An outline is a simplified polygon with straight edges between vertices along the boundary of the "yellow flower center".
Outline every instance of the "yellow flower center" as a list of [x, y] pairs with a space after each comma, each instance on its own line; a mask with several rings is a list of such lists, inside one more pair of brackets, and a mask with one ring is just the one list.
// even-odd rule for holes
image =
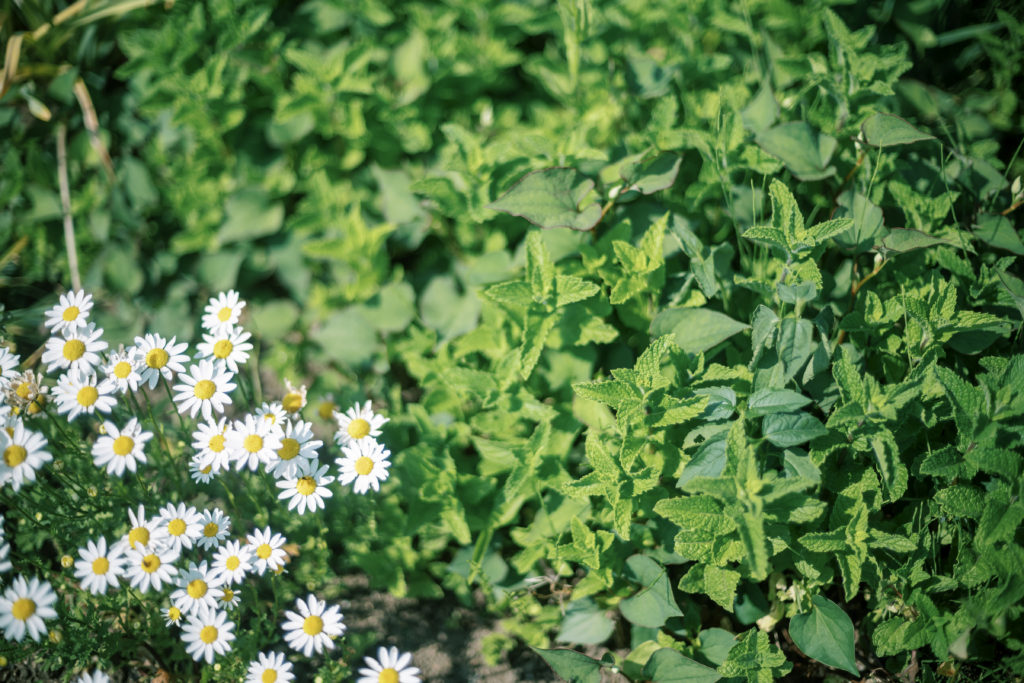
[[213, 537], [217, 535], [219, 531], [219, 525], [214, 522], [209, 522], [204, 526], [203, 533], [205, 537]]
[[336, 408], [336, 405], [330, 401], [322, 401], [318, 407], [318, 414], [322, 420], [329, 420], [331, 419]]
[[282, 400], [282, 406], [287, 412], [294, 413], [298, 412], [302, 407], [303, 403], [303, 399], [300, 393], [296, 392], [287, 393]]
[[348, 434], [354, 439], [361, 439], [367, 436], [371, 431], [369, 422], [366, 419], [358, 418], [351, 421], [348, 426], [347, 429]]
[[397, 671], [393, 668], [384, 668], [378, 676], [378, 683], [399, 683], [399, 676]]
[[312, 477], [307, 476], [297, 479], [296, 488], [299, 493], [304, 496], [309, 496], [313, 494], [317, 487], [316, 483]]
[[222, 591], [221, 601], [227, 603], [231, 602], [234, 598], [234, 592], [232, 589], [225, 587]]
[[134, 448], [134, 440], [127, 436], [122, 435], [115, 439], [114, 439], [112, 448], [114, 453], [119, 456], [126, 456], [132, 452]]
[[209, 449], [214, 452], [220, 452], [224, 450], [225, 446], [225, 435], [219, 434], [210, 438], [208, 445]]
[[272, 669], [267, 669], [262, 673], [261, 678], [261, 683], [276, 683], [277, 679], [277, 671]]
[[282, 439], [282, 446], [277, 453], [280, 458], [285, 461], [293, 459], [298, 455], [300, 448], [298, 441], [292, 438], [287, 437]]
[[161, 565], [161, 560], [156, 554], [149, 554], [142, 558], [142, 568], [145, 572], [150, 573], [157, 571]]
[[225, 306], [219, 311], [217, 316], [220, 322], [224, 322], [228, 321], [232, 316], [233, 311], [231, 307]]
[[194, 387], [194, 393], [195, 397], [201, 400], [207, 400], [211, 398], [216, 391], [216, 385], [212, 380], [206, 379], [202, 379], [197, 382]]
[[19, 398], [27, 400], [32, 393], [33, 389], [31, 382], [25, 381], [20, 383], [17, 387], [15, 391]]
[[227, 358], [231, 353], [233, 349], [233, 345], [231, 341], [227, 339], [223, 339], [216, 342], [213, 347], [213, 354], [216, 358], [223, 359]]
[[70, 339], [65, 342], [63, 350], [63, 354], [65, 359], [72, 362], [78, 360], [84, 355], [86, 348], [85, 343], [78, 339]]
[[172, 621], [177, 622], [181, 617], [181, 612], [179, 608], [172, 605], [168, 610], [168, 618]]
[[210, 644], [216, 641], [218, 637], [218, 632], [217, 628], [211, 625], [207, 625], [202, 628], [199, 635], [202, 642], [206, 644]]
[[358, 458], [355, 464], [355, 469], [358, 474], [364, 476], [369, 475], [373, 469], [374, 465], [374, 462], [370, 457], [363, 456]]
[[62, 316], [63, 320], [67, 322], [74, 321], [78, 316], [81, 310], [76, 306], [68, 306], [63, 312]]
[[208, 465], [199, 471], [203, 474], [210, 474], [212, 471], [212, 465]]
[[250, 435], [245, 437], [243, 444], [243, 448], [250, 453], [256, 453], [263, 449], [263, 439], [258, 435]]
[[266, 543], [258, 545], [256, 552], [258, 557], [265, 560], [269, 558], [272, 553], [272, 549], [270, 545]]
[[201, 579], [195, 579], [188, 584], [187, 589], [188, 595], [194, 599], [202, 598], [207, 592], [207, 583]]
[[43, 396], [39, 396], [27, 406], [27, 412], [29, 415], [33, 415], [37, 414], [43, 410], [42, 406], [43, 400]]
[[15, 467], [25, 461], [27, 457], [27, 450], [22, 446], [13, 443], [4, 450], [3, 458], [6, 465], [11, 468]]
[[119, 379], [126, 379], [131, 373], [132, 368], [131, 364], [126, 361], [120, 361], [114, 366], [113, 371], [114, 376]]
[[128, 536], [129, 544], [133, 549], [138, 542], [144, 546], [149, 544], [150, 537], [150, 532], [148, 528], [143, 526], [132, 528]]
[[83, 386], [78, 392], [76, 397], [79, 404], [86, 408], [94, 405], [99, 396], [97, 388], [92, 386]]
[[145, 361], [148, 367], [156, 369], [160, 369], [166, 365], [169, 359], [169, 355], [167, 351], [161, 348], [154, 348], [147, 353], [145, 357]]
[[73, 565], [74, 559], [69, 555], [64, 554], [60, 560], [62, 567], [69, 568]]
[[235, 571], [241, 564], [240, 559], [236, 556], [231, 556], [225, 561], [225, 565], [227, 569], [231, 571]]
[[12, 616], [16, 619], [23, 621], [25, 621], [35, 613], [36, 609], [36, 605], [34, 601], [28, 598], [21, 598], [13, 602], [12, 611]]
[[314, 636], [320, 634], [323, 629], [323, 621], [319, 616], [311, 615], [304, 619], [303, 626], [303, 631], [310, 636]]
[[167, 528], [169, 533], [174, 536], [182, 536], [186, 531], [187, 526], [184, 520], [180, 518], [176, 518], [169, 521]]
[[91, 567], [94, 574], [99, 575], [105, 575], [109, 569], [109, 560], [105, 557], [97, 557], [92, 563]]

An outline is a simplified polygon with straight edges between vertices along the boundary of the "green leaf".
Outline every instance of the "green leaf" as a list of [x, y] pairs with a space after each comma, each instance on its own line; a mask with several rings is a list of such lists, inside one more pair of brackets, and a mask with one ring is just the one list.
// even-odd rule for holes
[[974, 228], [974, 233], [977, 237], [991, 246], [1008, 251], [1015, 254], [1024, 256], [1024, 245], [1011, 220], [1005, 216], [986, 214], [978, 215], [977, 223]]
[[780, 412], [790, 412], [795, 411], [809, 404], [812, 399], [797, 392], [786, 389], [761, 389], [753, 393], [748, 399], [746, 413], [748, 417], [757, 417]]
[[534, 651], [544, 659], [556, 674], [570, 683], [601, 683], [601, 663], [576, 651], [561, 649], [554, 649], [548, 650], [533, 648]]
[[664, 567], [654, 560], [643, 555], [633, 555], [626, 560], [627, 578], [643, 586], [641, 590], [633, 596], [622, 600], [619, 604], [620, 611], [627, 620], [636, 625], [652, 628], [661, 628], [667, 619], [683, 615], [676, 603], [672, 593], [672, 587]]
[[937, 491], [934, 495], [935, 500], [947, 515], [954, 517], [963, 517], [976, 519], [980, 518], [985, 506], [984, 497], [978, 489], [969, 486], [957, 485]]
[[539, 232], [531, 230], [526, 239], [526, 280], [529, 285], [534, 301], [538, 303], [543, 303], [547, 301], [554, 287], [555, 277], [554, 264]]
[[525, 307], [530, 305], [533, 301], [530, 285], [524, 281], [512, 281], [493, 284], [482, 291], [483, 295], [495, 302]]
[[854, 626], [848, 615], [837, 605], [821, 595], [815, 595], [812, 599], [813, 606], [810, 614], [798, 614], [791, 618], [789, 632], [795, 644], [808, 656], [827, 665], [844, 670], [855, 676], [859, 675], [856, 663], [854, 644]]
[[555, 641], [582, 644], [600, 644], [609, 638], [614, 630], [615, 624], [591, 599], [583, 599], [570, 602]]
[[369, 362], [373, 357], [379, 342], [372, 323], [358, 307], [350, 307], [336, 312], [329, 317], [322, 326], [311, 333], [312, 340], [321, 346], [326, 357], [345, 366], [359, 366]]
[[531, 375], [540, 357], [547, 339], [557, 320], [556, 315], [530, 313], [527, 317], [527, 322], [523, 334], [523, 345], [520, 350], [520, 375], [525, 380]]
[[804, 121], [796, 121], [777, 125], [757, 134], [756, 142], [765, 151], [781, 160], [798, 179], [805, 181], [820, 180], [835, 175], [835, 168], [828, 165], [837, 144], [835, 138], [817, 131]]
[[601, 219], [601, 206], [595, 203], [581, 209], [579, 205], [594, 187], [594, 182], [572, 168], [556, 167], [532, 172], [526, 175], [496, 201], [487, 206], [491, 209], [522, 217], [543, 228], [563, 227], [578, 230], [591, 230]]
[[880, 147], [908, 144], [925, 140], [936, 139], [932, 135], [922, 132], [905, 120], [895, 115], [879, 112], [867, 119], [861, 126], [861, 131], [867, 143], [873, 146]]
[[573, 384], [573, 390], [579, 395], [590, 400], [602, 402], [614, 408], [619, 409], [628, 404], [638, 403], [642, 400], [642, 396], [636, 388], [625, 382], [617, 380], [611, 380], [600, 382], [578, 382]]
[[880, 251], [887, 250], [902, 253], [918, 249], [930, 247], [941, 244], [953, 244], [947, 240], [933, 236], [915, 229], [899, 228], [894, 228], [889, 231], [889, 234], [882, 238], [876, 249]]
[[723, 431], [702, 443], [690, 461], [686, 463], [676, 483], [677, 487], [683, 488], [687, 482], [697, 477], [715, 478], [721, 476], [727, 463], [726, 450], [726, 436]]
[[697, 354], [708, 350], [750, 326], [719, 312], [704, 308], [669, 308], [659, 313], [651, 323], [651, 334], [656, 337], [665, 334], [674, 334], [677, 345], [688, 353]]
[[736, 571], [717, 567], [712, 565], [704, 566], [704, 592], [716, 603], [729, 612], [733, 611], [737, 587], [742, 576]]
[[555, 282], [556, 306], [561, 307], [573, 303], [587, 299], [600, 291], [600, 287], [596, 284], [575, 276], [563, 275], [557, 275]]
[[794, 413], [777, 413], [768, 415], [764, 418], [762, 428], [764, 438], [778, 447], [785, 448], [795, 446], [828, 434], [828, 431], [821, 422], [811, 415], [802, 412]]
[[721, 675], [715, 670], [686, 657], [675, 650], [670, 648], [662, 648], [653, 653], [643, 670], [643, 676], [645, 680], [654, 681], [658, 683], [714, 683], [721, 679]]
[[735, 677], [744, 679], [750, 683], [759, 683], [782, 679], [792, 667], [786, 661], [785, 654], [777, 647], [771, 644], [767, 633], [754, 628], [739, 636], [737, 643], [730, 651], [726, 660], [717, 668], [721, 675], [731, 678]]
[[764, 131], [774, 124], [777, 119], [779, 111], [779, 106], [769, 83], [764, 82], [757, 94], [741, 112], [742, 120], [745, 127], [756, 134]]
[[225, 220], [218, 233], [218, 238], [221, 244], [242, 240], [253, 240], [277, 232], [281, 227], [284, 217], [284, 207], [282, 203], [271, 201], [266, 191], [258, 187], [252, 187], [239, 190], [226, 199], [225, 206]]
[[682, 158], [679, 154], [665, 153], [655, 157], [646, 159], [635, 165], [630, 165], [621, 169], [620, 174], [624, 181], [629, 185], [627, 189], [640, 191], [643, 195], [649, 195], [672, 186], [677, 176], [681, 163]]

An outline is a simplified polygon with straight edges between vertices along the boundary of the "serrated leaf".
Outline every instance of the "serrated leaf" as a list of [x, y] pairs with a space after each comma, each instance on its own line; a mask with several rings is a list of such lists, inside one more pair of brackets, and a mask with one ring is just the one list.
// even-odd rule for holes
[[750, 227], [741, 235], [746, 239], [781, 248], [784, 252], [789, 252], [790, 248], [785, 235], [780, 229], [769, 225], [760, 225]]
[[751, 683], [768, 682], [782, 678], [792, 668], [787, 664], [785, 654], [778, 648], [770, 643], [768, 634], [754, 627], [738, 637], [738, 642], [730, 651], [726, 660], [717, 669], [722, 676], [742, 678]]
[[684, 530], [691, 531], [706, 531], [716, 535], [722, 535], [735, 529], [736, 525], [734, 520], [724, 514], [721, 505], [710, 496], [688, 496], [679, 498], [663, 499], [655, 503], [655, 512], [665, 517]]
[[543, 228], [564, 227], [583, 231], [592, 229], [601, 219], [601, 206], [595, 203], [581, 209], [579, 205], [594, 187], [594, 182], [572, 168], [557, 167], [530, 172], [509, 189], [502, 197], [487, 206], [491, 209], [522, 217]]
[[736, 592], [741, 576], [739, 572], [710, 565], [704, 567], [704, 591], [710, 599], [729, 612], [733, 611]]
[[820, 244], [828, 239], [846, 231], [853, 227], [854, 223], [852, 219], [848, 218], [837, 218], [816, 224], [806, 229], [799, 240], [810, 247]]
[[792, 390], [784, 389], [762, 389], [755, 392], [748, 398], [746, 416], [751, 417], [757, 417], [780, 412], [793, 412], [811, 403], [811, 398]]
[[777, 125], [761, 132], [756, 135], [756, 142], [765, 151], [781, 160], [796, 177], [804, 181], [820, 180], [835, 175], [835, 168], [828, 164], [837, 145], [837, 139], [817, 131], [804, 121], [795, 121]]
[[782, 413], [770, 414], [764, 418], [762, 428], [763, 436], [770, 442], [778, 447], [785, 448], [795, 446], [828, 434], [828, 431], [821, 422], [811, 415], [802, 412]]
[[643, 676], [645, 680], [654, 681], [658, 683], [714, 683], [722, 678], [716, 670], [706, 666], [684, 656], [672, 648], [662, 648], [653, 653], [643, 670]]
[[575, 392], [584, 398], [604, 403], [618, 410], [625, 405], [633, 403], [638, 403], [642, 400], [642, 396], [636, 388], [625, 382], [617, 380], [607, 380], [609, 381], [585, 382], [577, 382], [572, 385]]
[[789, 632], [795, 644], [808, 656], [827, 665], [844, 670], [855, 676], [859, 674], [856, 664], [854, 641], [854, 627], [851, 619], [839, 606], [821, 595], [815, 595], [812, 599], [813, 608], [810, 614], [798, 614], [791, 618]]
[[652, 559], [642, 555], [633, 555], [626, 560], [627, 578], [642, 585], [641, 590], [634, 595], [621, 601], [618, 605], [623, 616], [633, 624], [650, 628], [661, 628], [667, 619], [684, 615], [676, 604], [665, 568]]
[[550, 255], [539, 232], [531, 230], [526, 239], [526, 281], [529, 285], [533, 300], [538, 303], [543, 303], [547, 301], [555, 284], [555, 269]]
[[555, 293], [556, 297], [555, 306], [560, 307], [590, 298], [600, 290], [599, 286], [593, 283], [574, 276], [564, 275], [557, 275], [555, 281]]
[[704, 308], [671, 308], [664, 310], [655, 317], [651, 324], [651, 334], [655, 336], [666, 334], [673, 334], [677, 345], [688, 353], [696, 354], [706, 351], [745, 329], [749, 326], [722, 313]]
[[543, 658], [557, 675], [570, 683], [601, 683], [601, 663], [581, 653], [564, 649], [554, 649], [548, 650], [533, 648], [535, 652]]
[[664, 335], [654, 339], [641, 354], [634, 365], [641, 386], [650, 389], [662, 383], [657, 380], [660, 374], [661, 361], [663, 356], [673, 344], [671, 335]]
[[538, 315], [530, 313], [527, 317], [527, 323], [523, 333], [523, 345], [520, 349], [520, 375], [525, 380], [531, 375], [538, 361], [547, 339], [557, 320], [557, 316], [544, 314]]
[[847, 547], [845, 530], [839, 529], [829, 532], [813, 532], [805, 534], [798, 539], [798, 542], [812, 552], [825, 553], [833, 553], [841, 551]]
[[934, 494], [934, 498], [946, 514], [955, 517], [963, 517], [975, 519], [979, 519], [985, 506], [984, 497], [980, 491], [973, 487], [958, 485], [939, 490]]
[[862, 124], [861, 130], [866, 142], [872, 146], [881, 147], [908, 144], [921, 141], [936, 139], [932, 135], [922, 132], [905, 120], [892, 114], [878, 112], [873, 115]]
[[494, 284], [486, 288], [482, 291], [483, 295], [495, 302], [526, 307], [533, 303], [533, 295], [529, 284], [524, 281], [513, 281]]

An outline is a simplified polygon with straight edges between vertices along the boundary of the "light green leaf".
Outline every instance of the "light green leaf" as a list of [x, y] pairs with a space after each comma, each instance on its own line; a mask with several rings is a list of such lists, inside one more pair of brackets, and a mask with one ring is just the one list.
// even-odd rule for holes
[[704, 308], [669, 308], [659, 313], [651, 323], [651, 335], [658, 336], [669, 333], [674, 334], [676, 343], [687, 353], [697, 354], [713, 347], [750, 326], [719, 312]]
[[584, 644], [600, 644], [609, 638], [614, 630], [615, 623], [605, 615], [604, 610], [600, 609], [591, 599], [583, 599], [569, 603], [556, 640], [558, 642]]
[[621, 177], [629, 185], [629, 189], [638, 191], [642, 194], [651, 194], [671, 187], [679, 173], [679, 167], [684, 159], [677, 154], [665, 153], [642, 161], [638, 164], [625, 166], [620, 170]]
[[812, 399], [797, 392], [786, 389], [761, 389], [753, 393], [748, 399], [746, 413], [748, 417], [757, 417], [779, 412], [792, 412], [809, 404]]
[[543, 658], [557, 675], [570, 683], [601, 683], [601, 663], [576, 651], [562, 649], [554, 649], [548, 650], [533, 648], [535, 652]]
[[642, 398], [638, 390], [625, 382], [617, 380], [598, 382], [578, 382], [573, 384], [573, 388], [576, 393], [584, 398], [604, 403], [619, 410], [624, 405], [641, 402]]
[[826, 435], [828, 431], [821, 422], [809, 414], [802, 412], [795, 413], [779, 413], [767, 415], [764, 419], [762, 429], [764, 438], [779, 447], [785, 448], [801, 444], [818, 437]]
[[873, 146], [880, 147], [908, 144], [925, 140], [936, 139], [932, 135], [922, 132], [905, 120], [895, 115], [879, 112], [870, 117], [862, 124], [861, 129], [867, 143]]
[[684, 615], [676, 604], [665, 568], [652, 559], [643, 555], [633, 555], [626, 560], [627, 578], [642, 585], [642, 589], [634, 595], [621, 601], [619, 607], [622, 614], [630, 623], [649, 628], [661, 628], [667, 619]]
[[764, 131], [774, 124], [778, 117], [779, 107], [769, 83], [765, 82], [761, 87], [757, 94], [743, 110], [741, 114], [744, 126], [756, 134]]
[[881, 251], [892, 251], [901, 253], [942, 244], [953, 244], [947, 240], [932, 236], [915, 229], [901, 228], [892, 228], [886, 236], [882, 238], [876, 250]]
[[221, 244], [242, 240], [253, 240], [277, 232], [282, 226], [284, 215], [283, 203], [271, 201], [265, 190], [256, 186], [239, 190], [227, 198], [225, 205], [225, 220], [218, 233], [218, 238]]
[[543, 303], [547, 301], [554, 286], [555, 276], [554, 264], [539, 232], [531, 230], [526, 239], [526, 280], [530, 287], [533, 299], [536, 303]]
[[715, 478], [721, 476], [727, 463], [725, 433], [722, 432], [708, 439], [702, 443], [690, 461], [686, 463], [676, 483], [677, 487], [683, 488], [687, 482], [697, 477]]
[[704, 590], [710, 599], [729, 612], [733, 611], [736, 592], [741, 576], [737, 571], [717, 567], [712, 565], [704, 566]]
[[574, 276], [564, 275], [557, 275], [555, 282], [556, 307], [560, 307], [586, 299], [600, 291], [600, 287], [596, 284]]
[[662, 648], [653, 653], [643, 670], [643, 679], [660, 683], [714, 683], [721, 679], [721, 675], [715, 670], [686, 657], [671, 648]]
[[855, 676], [859, 675], [856, 663], [854, 644], [854, 627], [851, 619], [839, 606], [821, 595], [815, 595], [812, 599], [813, 606], [810, 614], [797, 614], [790, 621], [789, 631], [794, 642], [804, 654], [825, 664], [846, 671]]
[[496, 201], [487, 206], [491, 209], [522, 217], [543, 228], [565, 227], [577, 230], [591, 230], [601, 219], [601, 206], [595, 203], [581, 209], [580, 204], [594, 187], [594, 182], [571, 168], [558, 167], [531, 172], [525, 176]]
[[796, 121], [777, 125], [757, 134], [756, 141], [765, 151], [781, 160], [798, 179], [805, 181], [820, 180], [835, 175], [835, 168], [828, 165], [837, 144], [835, 138], [817, 131], [804, 121]]
[[524, 281], [512, 281], [493, 284], [482, 291], [483, 295], [495, 302], [525, 307], [530, 305], [533, 301], [532, 292], [528, 283]]

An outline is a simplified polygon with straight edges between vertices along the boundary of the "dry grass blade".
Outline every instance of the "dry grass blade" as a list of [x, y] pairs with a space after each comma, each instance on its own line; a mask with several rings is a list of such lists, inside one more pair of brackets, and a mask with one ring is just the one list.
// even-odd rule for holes
[[20, 58], [22, 44], [24, 36], [23, 34], [16, 34], [11, 36], [7, 43], [5, 51], [5, 58], [2, 72], [0, 72], [0, 99], [4, 96], [12, 83], [15, 76]]
[[74, 82], [73, 91], [82, 111], [84, 124], [89, 134], [90, 142], [102, 161], [110, 182], [115, 182], [115, 174], [110, 155], [102, 139], [99, 135], [99, 127], [98, 118], [91, 97], [83, 80], [79, 78]]

